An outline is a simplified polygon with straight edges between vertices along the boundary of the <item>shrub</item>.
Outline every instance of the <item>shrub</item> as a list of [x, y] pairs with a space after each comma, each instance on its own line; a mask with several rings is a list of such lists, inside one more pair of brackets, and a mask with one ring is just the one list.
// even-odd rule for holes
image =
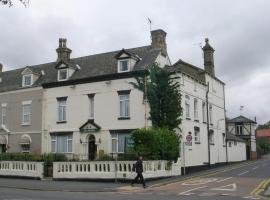
[[155, 129], [156, 128], [152, 128], [148, 129], [138, 129], [132, 132], [132, 138], [134, 142], [134, 150], [138, 155], [142, 155], [145, 159], [151, 159], [155, 160], [159, 159], [163, 159], [172, 161], [173, 160], [177, 160], [177, 159], [179, 155], [179, 139], [175, 132], [169, 130], [169, 129], [165, 128], [161, 128]]

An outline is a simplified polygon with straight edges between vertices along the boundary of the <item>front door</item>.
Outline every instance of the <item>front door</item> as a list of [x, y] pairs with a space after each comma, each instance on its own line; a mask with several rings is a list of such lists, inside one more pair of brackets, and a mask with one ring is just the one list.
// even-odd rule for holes
[[93, 135], [89, 135], [88, 142], [88, 159], [90, 160], [94, 160], [96, 156], [96, 153], [97, 147], [95, 143], [95, 136]]
[[0, 154], [3, 153], [7, 152], [6, 151], [6, 145], [4, 144], [0, 144]]

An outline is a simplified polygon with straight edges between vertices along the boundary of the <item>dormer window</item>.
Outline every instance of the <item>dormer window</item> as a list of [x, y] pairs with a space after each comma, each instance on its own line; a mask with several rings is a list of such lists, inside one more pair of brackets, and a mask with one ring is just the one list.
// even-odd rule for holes
[[23, 78], [22, 83], [23, 87], [31, 86], [33, 83], [33, 74], [26, 74], [28, 75], [23, 75]]
[[139, 56], [136, 55], [131, 52], [128, 51], [124, 49], [123, 49], [115, 55], [115, 57], [117, 60], [117, 69], [118, 73], [128, 72], [133, 70], [133, 68], [136, 64], [136, 63], [140, 61], [140, 60]]
[[123, 60], [119, 60], [118, 63], [118, 72], [125, 72], [130, 71], [129, 60], [130, 59], [127, 59]]
[[64, 81], [68, 79], [68, 69], [67, 68], [65, 69], [59, 69], [58, 72], [58, 81]]

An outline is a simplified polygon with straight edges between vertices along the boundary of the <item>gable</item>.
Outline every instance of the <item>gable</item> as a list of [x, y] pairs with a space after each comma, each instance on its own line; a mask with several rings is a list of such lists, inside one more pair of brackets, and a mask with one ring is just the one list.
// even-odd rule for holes
[[22, 71], [22, 73], [20, 74], [24, 75], [33, 74], [32, 70], [27, 67]]
[[84, 124], [83, 124], [79, 129], [81, 133], [88, 133], [99, 132], [101, 128], [101, 127], [94, 122], [94, 120], [89, 120]]

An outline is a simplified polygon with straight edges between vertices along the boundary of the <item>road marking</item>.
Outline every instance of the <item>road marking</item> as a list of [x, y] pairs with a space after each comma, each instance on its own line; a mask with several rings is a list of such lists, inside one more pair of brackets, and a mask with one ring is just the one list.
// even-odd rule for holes
[[202, 179], [190, 181], [182, 183], [182, 185], [201, 185], [213, 182], [219, 180], [215, 178], [209, 178], [207, 179]]
[[255, 170], [259, 168], [258, 166], [257, 166], [251, 169]]
[[217, 194], [215, 193], [202, 193], [197, 196], [215, 196]]
[[255, 199], [253, 200], [257, 199], [261, 199], [259, 197], [247, 196], [248, 197], [244, 197], [242, 198], [249, 199]]
[[259, 191], [262, 185], [264, 185], [267, 180], [265, 179], [261, 181], [257, 187], [253, 190], [252, 191], [250, 194], [253, 196], [255, 194]]
[[233, 177], [229, 177], [218, 181], [215, 181], [219, 183], [230, 179]]
[[217, 188], [213, 188], [210, 190], [214, 190], [229, 191], [236, 191], [237, 186], [236, 185], [234, 182], [233, 184], [231, 184], [223, 186]]
[[190, 195], [195, 193], [190, 193], [188, 192], [194, 191], [200, 189], [208, 187], [206, 186], [202, 186], [200, 187], [194, 188], [180, 193], [177, 195]]
[[249, 172], [250, 171], [245, 171], [239, 174], [237, 175], [239, 176], [243, 175]]

